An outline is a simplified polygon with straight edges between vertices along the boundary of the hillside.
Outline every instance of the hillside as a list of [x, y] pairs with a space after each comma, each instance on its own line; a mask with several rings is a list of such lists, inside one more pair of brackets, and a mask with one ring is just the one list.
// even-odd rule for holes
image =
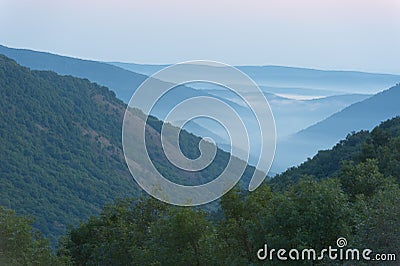
[[[19, 66], [16, 62], [0, 55], [0, 104], [1, 108], [0, 131], [0, 160], [1, 164], [0, 195], [0, 205], [16, 210], [20, 214], [27, 214], [36, 219], [35, 226], [53, 241], [65, 231], [69, 224], [76, 225], [80, 219], [86, 219], [91, 215], [97, 214], [107, 202], [113, 202], [116, 198], [129, 197], [136, 197], [142, 193], [133, 180], [126, 166], [121, 145], [121, 134], [122, 120], [125, 110], [125, 104], [116, 98], [115, 94], [106, 88], [85, 80], [46, 71], [35, 71]], [[204, 183], [216, 177], [223, 169], [230, 157], [228, 153], [218, 150], [214, 162], [201, 172], [193, 173], [180, 170], [168, 162], [159, 145], [161, 121], [150, 117], [146, 133], [152, 140], [150, 147], [150, 155], [155, 161], [156, 167], [171, 180], [185, 184]], [[180, 137], [182, 150], [187, 156], [195, 158], [199, 153], [198, 144], [201, 139], [182, 130]], [[244, 180], [248, 181], [254, 169], [248, 168]], [[143, 114], [137, 111], [137, 121], [142, 122]]]

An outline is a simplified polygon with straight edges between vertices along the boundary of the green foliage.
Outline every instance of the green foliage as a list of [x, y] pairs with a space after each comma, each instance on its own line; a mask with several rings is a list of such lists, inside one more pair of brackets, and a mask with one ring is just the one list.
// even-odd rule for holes
[[167, 214], [159, 219], [149, 227], [150, 233], [149, 249], [151, 252], [151, 257], [157, 260], [157, 262], [166, 265], [207, 265], [210, 259], [209, 252], [211, 247], [207, 245], [207, 240], [212, 232], [211, 224], [205, 218], [205, 213], [200, 210], [195, 210], [191, 208], [169, 208]]
[[269, 238], [271, 235], [271, 244], [278, 246], [285, 247], [289, 249], [294, 247], [299, 248], [308, 248], [313, 247], [318, 250], [328, 246], [335, 242], [338, 237], [342, 235], [347, 235], [349, 231], [346, 222], [349, 216], [349, 210], [346, 195], [341, 191], [339, 182], [334, 179], [328, 179], [319, 182], [310, 178], [302, 179], [302, 180], [288, 191], [280, 194], [272, 200], [270, 207], [264, 210], [264, 215], [267, 219], [264, 223], [264, 227], [268, 231], [264, 234]]
[[[285, 191], [272, 192], [269, 186], [264, 183], [258, 190], [246, 195], [237, 188], [226, 194], [221, 201], [222, 216], [211, 223], [205, 211], [188, 208], [179, 208], [164, 204], [150, 198], [121, 201], [113, 206], [108, 206], [99, 217], [95, 217], [71, 231], [64, 240], [61, 254], [72, 257], [75, 265], [238, 265], [261, 264], [256, 255], [258, 251], [266, 242], [270, 248], [299, 249], [312, 248], [319, 251], [330, 246], [335, 246], [338, 237], [347, 237], [350, 247], [359, 249], [370, 248], [375, 252], [398, 253], [397, 248], [400, 243], [399, 231], [400, 215], [400, 188], [392, 179], [383, 177], [379, 172], [374, 173], [379, 184], [372, 192], [369, 186], [360, 187], [357, 193], [345, 193], [339, 178], [329, 178], [321, 180], [305, 177]], [[346, 165], [346, 170], [361, 175], [374, 167], [374, 160], [368, 164]], [[311, 261], [291, 261], [292, 265], [310, 265]], [[329, 265], [330, 260], [314, 261], [314, 264]], [[275, 258], [271, 265], [281, 265], [280, 261]]]
[[400, 190], [398, 185], [393, 182], [393, 180], [387, 179], [377, 190], [373, 197], [367, 198], [362, 195], [358, 196], [354, 204], [355, 222], [354, 233], [355, 237], [354, 241], [356, 246], [367, 247], [377, 252], [384, 253], [395, 253], [398, 259], [400, 256], [400, 252], [398, 248], [400, 245]]
[[358, 195], [363, 195], [367, 197], [370, 197], [375, 194], [376, 191], [384, 181], [383, 176], [379, 171], [377, 161], [372, 159], [367, 159], [365, 163], [360, 163], [357, 165], [355, 165], [351, 162], [344, 162], [340, 173], [339, 177], [343, 186], [343, 190], [353, 199]]
[[76, 265], [160, 265], [206, 265], [209, 258], [208, 254], [209, 248], [206, 236], [212, 235], [212, 225], [206, 220], [204, 211], [185, 208], [175, 208], [150, 198], [139, 200], [126, 200], [120, 201], [112, 207], [108, 206], [99, 217], [93, 217], [86, 224], [81, 224], [78, 228], [72, 229], [69, 235], [63, 239], [63, 248], [59, 253], [71, 256]]
[[243, 198], [236, 192], [231, 192], [223, 198], [221, 203], [225, 216], [218, 227], [218, 239], [223, 241], [218, 245], [224, 248], [220, 251], [228, 261], [239, 265], [259, 262], [256, 256], [257, 251], [267, 242], [270, 247], [291, 249], [292, 248], [310, 248], [321, 249], [333, 244], [340, 235], [347, 235], [350, 231], [350, 227], [347, 223], [350, 212], [346, 195], [341, 191], [340, 184], [337, 179], [329, 179], [319, 182], [311, 178], [307, 178], [302, 180], [288, 191], [272, 193], [268, 185], [264, 185], [258, 190]]
[[69, 265], [69, 258], [64, 256], [60, 257], [53, 255], [49, 245], [49, 241], [41, 237], [40, 232], [34, 232], [31, 226], [32, 220], [25, 217], [20, 217], [16, 215], [14, 211], [6, 209], [0, 206], [0, 265], [39, 265], [37, 266], [46, 265]]

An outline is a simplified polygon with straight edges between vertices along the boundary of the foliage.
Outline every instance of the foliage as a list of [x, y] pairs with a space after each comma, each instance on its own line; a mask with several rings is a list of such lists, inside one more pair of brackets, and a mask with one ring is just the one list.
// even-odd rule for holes
[[42, 238], [40, 233], [36, 231], [33, 231], [31, 224], [32, 220], [25, 217], [20, 217], [16, 215], [14, 211], [6, 209], [0, 206], [0, 265], [39, 265], [37, 266], [46, 265], [66, 265], [70, 264], [69, 258], [65, 256], [56, 257], [52, 252], [49, 245], [49, 240]]

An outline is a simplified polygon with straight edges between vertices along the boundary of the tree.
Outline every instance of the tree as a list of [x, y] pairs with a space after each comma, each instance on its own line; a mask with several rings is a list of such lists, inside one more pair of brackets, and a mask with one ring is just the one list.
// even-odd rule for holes
[[356, 165], [352, 162], [343, 162], [343, 164], [339, 175], [340, 181], [342, 185], [343, 190], [348, 194], [351, 200], [354, 200], [356, 196], [362, 194], [367, 197], [371, 197], [375, 192], [382, 184], [384, 179], [383, 174], [379, 172], [378, 161], [375, 159], [366, 159], [366, 161], [362, 163]]
[[212, 258], [211, 252], [215, 252], [209, 244], [213, 233], [213, 227], [206, 219], [206, 212], [187, 207], [170, 207], [166, 215], [155, 221], [149, 229], [149, 247], [153, 258], [163, 265], [210, 265]]
[[31, 225], [33, 220], [23, 217], [17, 216], [15, 212], [11, 210], [8, 210], [0, 206], [0, 265], [65, 265], [69, 264], [69, 260], [66, 256], [57, 258], [52, 252], [49, 246], [49, 241], [42, 238], [39, 232], [34, 232]]
[[[266, 242], [270, 248], [278, 249], [281, 248], [288, 250], [295, 248], [299, 250], [307, 248], [312, 248], [316, 250], [320, 250], [336, 243], [337, 237], [349, 235], [351, 229], [348, 222], [350, 215], [347, 196], [341, 191], [339, 180], [331, 178], [318, 181], [309, 176], [301, 178], [299, 182], [291, 187], [288, 191], [274, 193], [267, 206], [261, 209], [256, 215], [261, 222], [259, 228], [255, 227], [249, 232], [251, 239], [257, 240], [252, 243], [260, 249]], [[294, 263], [296, 265], [301, 262], [298, 261]], [[304, 261], [303, 263], [307, 264], [310, 262]]]

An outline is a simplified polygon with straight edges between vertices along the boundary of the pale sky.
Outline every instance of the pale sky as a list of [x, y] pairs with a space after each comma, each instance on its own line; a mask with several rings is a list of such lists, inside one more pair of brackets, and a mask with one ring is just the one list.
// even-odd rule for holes
[[113, 0], [72, 0], [68, 1], [46, 0], [0, 0], [0, 44], [18, 48], [26, 48], [82, 58], [104, 61], [117, 61], [141, 63], [174, 63], [196, 59], [208, 59], [236, 65], [279, 65], [329, 69], [357, 70], [400, 74], [400, 0], [248, 0], [244, 1], [208, 0]]

